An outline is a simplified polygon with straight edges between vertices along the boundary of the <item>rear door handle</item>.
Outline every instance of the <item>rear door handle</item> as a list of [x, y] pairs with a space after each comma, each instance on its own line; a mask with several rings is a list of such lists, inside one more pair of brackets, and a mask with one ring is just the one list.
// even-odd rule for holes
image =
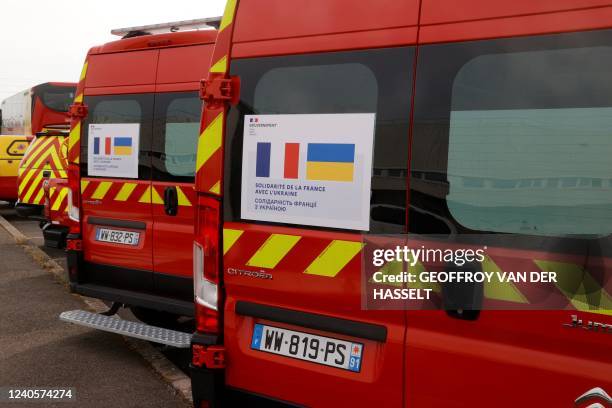
[[51, 171], [46, 170], [48, 171], [43, 171], [42, 174], [43, 177], [46, 178], [50, 177], [51, 175]]
[[177, 190], [175, 186], [167, 186], [164, 192], [164, 203], [165, 213], [170, 216], [176, 216], [178, 213], [178, 197]]

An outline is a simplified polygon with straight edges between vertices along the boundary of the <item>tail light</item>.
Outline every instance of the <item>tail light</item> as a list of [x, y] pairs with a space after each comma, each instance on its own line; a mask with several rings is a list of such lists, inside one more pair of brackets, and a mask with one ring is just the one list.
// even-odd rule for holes
[[80, 220], [79, 201], [80, 181], [78, 165], [70, 164], [68, 170], [68, 184], [67, 201], [68, 215], [69, 219], [75, 222], [76, 224], [70, 226], [71, 232], [74, 233], [79, 233], [80, 226], [79, 222]]
[[220, 332], [219, 321], [219, 309], [220, 259], [219, 255], [220, 247], [220, 205], [217, 200], [207, 197], [199, 197], [198, 228], [194, 245], [194, 285], [196, 312], [196, 319], [197, 331], [214, 334]]
[[73, 202], [73, 193], [71, 188], [68, 188], [67, 193], [67, 201], [68, 215], [71, 221], [79, 222], [80, 219], [79, 208], [74, 205]]
[[47, 179], [43, 181], [44, 201], [44, 211], [43, 213], [45, 218], [48, 220], [50, 219], [50, 205], [51, 207], [50, 198], [51, 193], [50, 191], [49, 180]]

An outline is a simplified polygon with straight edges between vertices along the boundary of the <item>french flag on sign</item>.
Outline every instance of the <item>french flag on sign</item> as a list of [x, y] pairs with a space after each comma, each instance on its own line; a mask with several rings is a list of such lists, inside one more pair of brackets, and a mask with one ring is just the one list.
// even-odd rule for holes
[[257, 142], [256, 165], [256, 177], [272, 178], [299, 179], [300, 149], [300, 143], [294, 143], [274, 144], [274, 146], [269, 142]]
[[[95, 137], [94, 140], [93, 155], [111, 155], [112, 141], [112, 137]], [[103, 146], [100, 145], [103, 144]]]

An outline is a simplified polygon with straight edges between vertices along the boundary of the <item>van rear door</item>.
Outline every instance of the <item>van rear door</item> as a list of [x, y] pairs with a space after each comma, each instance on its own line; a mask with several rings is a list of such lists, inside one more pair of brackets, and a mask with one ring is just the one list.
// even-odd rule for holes
[[[85, 79], [84, 102], [88, 107], [88, 114], [81, 126], [81, 195], [83, 247], [85, 264], [82, 277], [83, 283], [134, 291], [151, 293], [153, 289], [152, 264], [152, 222], [151, 203], [154, 198], [151, 186], [151, 147], [155, 84], [159, 50], [147, 50], [102, 54], [89, 54], [87, 75]], [[122, 163], [121, 171], [114, 163]]]
[[24, 206], [44, 206], [44, 198], [43, 181], [48, 178], [67, 178], [66, 170], [67, 166], [64, 158], [61, 153], [61, 146], [66, 136], [64, 133], [57, 131], [50, 131], [46, 132], [38, 133], [28, 148], [19, 165], [18, 190], [19, 205]]
[[[151, 172], [150, 157], [154, 95], [150, 93], [86, 96], [84, 101], [90, 110], [82, 126], [81, 151], [81, 190], [84, 257], [85, 263], [83, 282], [123, 289], [149, 292], [153, 290], [152, 269], [152, 224], [151, 203], [155, 196], [151, 188]], [[127, 155], [138, 162], [136, 167], [123, 175], [115, 173], [111, 176], [105, 176], [107, 170], [100, 170], [88, 165], [91, 160], [110, 160], [114, 157], [126, 157]], [[128, 125], [126, 132], [136, 131], [135, 135], [128, 133], [121, 135], [107, 125], [116, 126]], [[102, 163], [102, 167], [112, 166], [112, 160], [109, 165]], [[123, 141], [127, 136], [131, 141]], [[94, 130], [98, 133], [90, 135]], [[133, 136], [138, 138], [137, 144]]]
[[154, 193], [152, 206], [153, 224], [153, 256], [156, 291], [160, 294], [191, 302], [193, 298], [193, 283], [192, 265], [193, 253], [192, 246], [194, 231], [194, 184], [195, 163], [201, 111], [201, 101], [197, 92], [193, 91], [161, 93], [156, 95], [155, 110], [155, 121], [152, 158], [153, 170], [153, 180], [152, 185]]
[[[270, 162], [269, 150], [262, 148], [262, 165], [243, 170], [243, 138], [250, 124], [266, 125], [254, 116], [245, 121], [245, 115], [336, 114], [374, 113], [376, 117], [370, 205], [374, 208], [388, 207], [401, 209], [394, 216], [378, 218], [379, 211], [372, 211], [369, 218], [369, 233], [402, 232], [405, 226], [406, 172], [408, 161], [408, 129], [414, 50], [411, 46], [383, 49], [232, 60], [231, 74], [241, 78], [241, 102], [229, 112], [225, 145], [223, 253], [223, 268], [226, 299], [224, 309], [224, 342], [228, 355], [226, 381], [229, 386], [308, 406], [350, 406], [375, 405], [384, 398], [387, 406], [401, 406], [403, 399], [403, 369], [405, 318], [403, 312], [367, 312], [361, 308], [361, 258], [362, 238], [359, 231], [283, 223], [282, 210], [272, 222], [253, 221], [245, 218], [241, 212], [243, 173], [264, 183], [283, 182], [283, 175], [277, 181], [263, 167], [285, 163], [289, 171], [284, 177], [300, 179], [305, 187], [317, 184], [305, 180], [306, 151], [289, 151]], [[327, 214], [313, 210], [313, 219], [328, 217], [327, 226], [335, 223]], [[342, 197], [335, 197], [349, 212], [353, 203]], [[334, 178], [341, 173], [331, 171]]]
[[198, 92], [200, 81], [206, 74], [210, 61], [211, 45], [193, 45], [160, 50], [156, 84], [156, 92], [152, 155], [152, 185], [161, 201], [152, 204], [153, 224], [153, 264], [155, 289], [158, 294], [183, 300], [192, 303], [193, 299], [193, 276], [192, 272], [195, 202], [194, 180], [195, 174], [197, 143], [202, 105]]

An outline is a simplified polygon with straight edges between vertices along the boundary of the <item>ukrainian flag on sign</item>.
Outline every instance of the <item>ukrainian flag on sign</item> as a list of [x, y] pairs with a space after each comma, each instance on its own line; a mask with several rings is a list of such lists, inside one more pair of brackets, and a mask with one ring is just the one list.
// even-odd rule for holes
[[306, 180], [334, 181], [343, 181], [348, 182], [353, 181], [355, 152], [355, 144], [314, 143], [309, 143], [307, 147]]
[[128, 156], [132, 154], [132, 137], [114, 137], [114, 154], [117, 155], [128, 155]]

